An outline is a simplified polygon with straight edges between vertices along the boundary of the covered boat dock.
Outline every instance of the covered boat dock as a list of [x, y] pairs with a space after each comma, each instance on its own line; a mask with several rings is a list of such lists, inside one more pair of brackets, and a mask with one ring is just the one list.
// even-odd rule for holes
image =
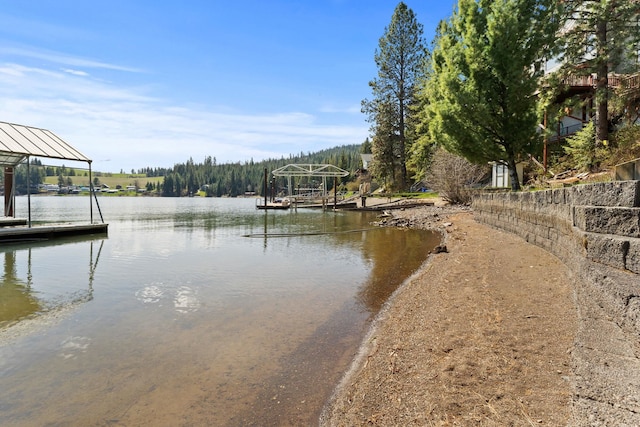
[[[285, 177], [287, 181], [287, 193], [289, 198], [297, 205], [302, 201], [311, 202], [307, 207], [319, 207], [328, 208], [330, 198], [327, 191], [327, 179], [333, 179], [333, 209], [339, 208], [354, 207], [351, 203], [338, 203], [337, 190], [337, 179], [348, 176], [349, 172], [336, 166], [328, 164], [288, 164], [271, 172], [274, 177]], [[296, 195], [293, 183], [293, 179], [308, 179], [314, 177], [320, 178], [322, 181], [320, 188], [319, 194], [315, 194], [313, 188], [301, 189], [299, 187]], [[320, 199], [320, 204], [313, 204], [314, 199]], [[301, 190], [307, 192], [307, 194], [301, 194]]]
[[[91, 174], [91, 166], [92, 160], [87, 157], [49, 130], [4, 122], [0, 122], [0, 165], [4, 170], [4, 217], [0, 217], [0, 242], [33, 241], [47, 240], [61, 236], [96, 234], [107, 234], [108, 224], [104, 223], [93, 186]], [[88, 164], [90, 187], [88, 205], [90, 216], [89, 223], [78, 224], [62, 223], [40, 225], [34, 228], [31, 213], [31, 167], [30, 161], [32, 157], [84, 162]], [[15, 217], [16, 184], [15, 179], [15, 168], [23, 163], [27, 169], [27, 177], [28, 217], [23, 219]], [[100, 217], [101, 222], [94, 222], [94, 200]]]

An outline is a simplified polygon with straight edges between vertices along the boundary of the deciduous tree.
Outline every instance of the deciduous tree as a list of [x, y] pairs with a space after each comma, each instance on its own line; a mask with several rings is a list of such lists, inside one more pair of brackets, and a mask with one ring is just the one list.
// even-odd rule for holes
[[444, 148], [440, 147], [433, 155], [429, 170], [426, 175], [426, 181], [428, 186], [432, 189], [438, 192], [439, 196], [445, 200], [453, 204], [466, 204], [470, 203], [475, 185], [479, 183], [487, 174], [488, 170], [488, 165], [479, 165], [470, 162], [463, 157], [447, 152]]

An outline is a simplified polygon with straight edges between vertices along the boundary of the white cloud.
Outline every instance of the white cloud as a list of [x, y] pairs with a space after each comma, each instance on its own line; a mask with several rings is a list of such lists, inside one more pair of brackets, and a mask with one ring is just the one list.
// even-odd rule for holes
[[198, 163], [208, 156], [216, 157], [218, 163], [278, 157], [363, 141], [367, 134], [365, 124], [343, 125], [319, 124], [319, 118], [309, 113], [295, 112], [261, 113], [241, 112], [204, 105], [172, 105], [169, 101], [151, 96], [149, 87], [124, 87], [93, 79], [87, 73], [71, 68], [55, 71], [15, 64], [1, 64], [0, 69], [0, 120], [49, 129], [94, 160], [93, 169], [97, 171], [115, 172], [146, 167], [170, 167], [191, 157]]
[[0, 49], [0, 55], [7, 57], [11, 56], [35, 59], [47, 61], [52, 63], [61, 64], [69, 66], [100, 69], [137, 73], [144, 72], [137, 68], [107, 63], [91, 59], [72, 56], [58, 52], [46, 50], [38, 50], [27, 47], [20, 47], [2, 46]]
[[89, 75], [88, 73], [83, 71], [70, 69], [63, 69], [61, 70], [67, 73], [79, 76], [88, 77]]

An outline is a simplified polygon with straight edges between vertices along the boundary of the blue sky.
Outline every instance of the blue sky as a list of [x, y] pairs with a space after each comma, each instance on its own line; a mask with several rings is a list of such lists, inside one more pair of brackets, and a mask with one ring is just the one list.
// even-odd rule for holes
[[[2, 0], [0, 18], [0, 121], [49, 129], [92, 159], [94, 171], [116, 172], [147, 167], [171, 167], [190, 158], [199, 163], [207, 156], [215, 157], [219, 163], [265, 159], [315, 151], [345, 144], [361, 144], [369, 134], [369, 126], [360, 110], [361, 99], [372, 97], [367, 83], [377, 75], [373, 55], [399, 1], [373, 0], [187, 0], [179, 1], [123, 0], [32, 0], [24, 1]], [[454, 0], [405, 1], [423, 25], [427, 43], [431, 42], [436, 23], [451, 16]]]

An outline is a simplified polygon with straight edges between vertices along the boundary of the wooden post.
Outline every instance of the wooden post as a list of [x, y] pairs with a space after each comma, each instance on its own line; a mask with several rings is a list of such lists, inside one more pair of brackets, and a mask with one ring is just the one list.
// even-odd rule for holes
[[264, 207], [266, 212], [267, 200], [268, 186], [267, 182], [268, 176], [267, 168], [265, 166], [264, 171]]
[[546, 177], [547, 169], [548, 145], [547, 123], [547, 111], [545, 108], [544, 115], [544, 119], [543, 123], [544, 131], [543, 144], [544, 142], [543, 153], [543, 172]]
[[93, 187], [92, 176], [91, 162], [88, 162], [89, 176], [88, 174], [89, 180], [89, 191], [90, 213], [90, 221], [92, 225], [93, 223], [93, 202], [92, 197], [96, 197], [95, 192]]
[[14, 192], [13, 188], [14, 180], [14, 167], [6, 167], [4, 171], [4, 215], [7, 217], [14, 217]]
[[30, 168], [30, 159], [28, 155], [26, 159], [27, 169], [27, 194], [28, 216], [28, 228], [32, 228], [31, 213], [31, 205], [30, 176], [31, 175]]
[[337, 204], [337, 177], [334, 177], [334, 181], [333, 186], [334, 184], [334, 210], [336, 210]]
[[273, 177], [272, 177], [270, 181], [270, 201], [273, 203], [275, 200], [275, 181]]

